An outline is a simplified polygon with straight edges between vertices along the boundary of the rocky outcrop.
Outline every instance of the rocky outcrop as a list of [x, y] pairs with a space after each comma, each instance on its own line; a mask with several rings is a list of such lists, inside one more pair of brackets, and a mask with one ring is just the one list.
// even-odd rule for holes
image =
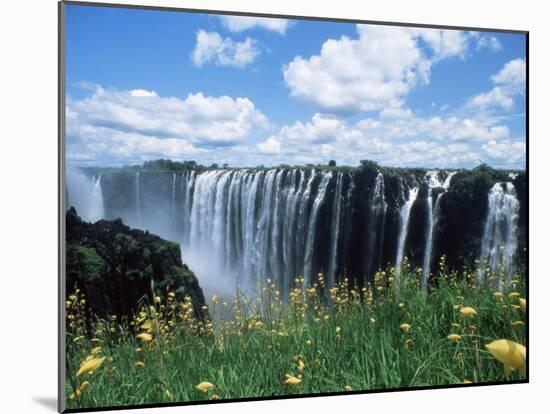
[[152, 304], [153, 294], [161, 296], [172, 290], [180, 300], [187, 295], [191, 297], [196, 315], [202, 318], [202, 307], [205, 303], [204, 297], [195, 274], [182, 261], [179, 245], [144, 231], [132, 229], [119, 220], [101, 220], [95, 223], [89, 223], [81, 219], [73, 207], [66, 212], [66, 283], [68, 296], [78, 287], [86, 296], [88, 305], [91, 311], [100, 316], [117, 315], [130, 315], [137, 310], [138, 304], [145, 300]]

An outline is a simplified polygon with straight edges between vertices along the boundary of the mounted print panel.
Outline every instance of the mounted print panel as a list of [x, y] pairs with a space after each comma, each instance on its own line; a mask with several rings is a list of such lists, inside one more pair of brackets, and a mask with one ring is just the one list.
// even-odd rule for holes
[[243, 15], [221, 12], [64, 2], [60, 4], [61, 232], [60, 411], [72, 411], [221, 402], [521, 382], [527, 381], [527, 253], [528, 214], [527, 145], [527, 32], [443, 27], [302, 17]]

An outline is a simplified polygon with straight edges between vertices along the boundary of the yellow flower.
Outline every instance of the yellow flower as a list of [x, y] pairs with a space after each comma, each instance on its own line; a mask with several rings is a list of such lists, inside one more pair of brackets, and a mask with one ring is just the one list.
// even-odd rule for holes
[[81, 391], [77, 389], [75, 394], [74, 391], [69, 397], [70, 400], [76, 400], [74, 399], [78, 396], [79, 397], [81, 393]]
[[346, 385], [345, 387], [345, 391], [352, 391], [352, 387], [350, 385]]
[[376, 319], [374, 318], [370, 318], [370, 322], [373, 324], [375, 324], [376, 323]]
[[301, 383], [302, 381], [302, 379], [301, 378], [286, 374], [286, 378], [283, 383], [286, 385], [297, 385]]
[[82, 364], [76, 374], [76, 377], [78, 377], [85, 374], [90, 373], [94, 371], [100, 367], [105, 359], [105, 357], [101, 357], [103, 358], [93, 358], [89, 359]]
[[85, 338], [83, 337], [85, 336], [78, 336], [74, 338], [73, 341], [73, 342], [77, 342]]
[[453, 309], [458, 310], [462, 308], [462, 305], [460, 304], [456, 304], [458, 305], [454, 305], [453, 308]]
[[403, 303], [399, 303], [398, 307], [401, 309], [403, 309], [405, 306], [405, 304]]
[[135, 363], [135, 366], [138, 368], [144, 368], [145, 366], [144, 362], [140, 361], [139, 361]]
[[461, 336], [453, 333], [447, 336], [447, 339], [452, 342], [457, 342], [461, 340]]
[[308, 346], [312, 345], [312, 341], [309, 339], [308, 338], [305, 342]]
[[90, 353], [93, 354], [97, 354], [102, 352], [102, 348], [100, 347], [96, 347], [92, 349], [91, 349]]
[[517, 328], [525, 324], [524, 323], [524, 322], [520, 320], [517, 320], [511, 323], [511, 324], [513, 328]]
[[457, 323], [453, 323], [450, 325], [454, 328], [458, 328], [461, 326]]
[[206, 381], [202, 381], [204, 382], [199, 383], [196, 387], [198, 390], [206, 393], [209, 390], [215, 387], [212, 383]]
[[464, 307], [460, 309], [460, 314], [464, 316], [465, 317], [472, 317], [477, 315], [477, 313], [475, 309], [471, 307]]
[[215, 394], [213, 394], [210, 398], [210, 400], [218, 400], [220, 399], [219, 395]]
[[492, 355], [492, 356], [503, 364], [506, 377], [508, 378], [511, 372], [517, 369], [519, 370], [521, 375], [525, 377], [526, 369], [526, 350], [525, 346], [510, 340], [500, 339], [492, 342], [486, 345], [485, 346]]
[[162, 303], [161, 302], [161, 298], [159, 296], [155, 296], [154, 298], [154, 302], [158, 304]]
[[410, 339], [408, 339], [406, 340], [404, 345], [406, 349], [408, 349], [412, 347], [413, 343], [414, 342]]
[[524, 298], [520, 298], [519, 300], [519, 304], [522, 311], [525, 312], [526, 312], [526, 299]]
[[499, 300], [502, 299], [503, 295], [501, 292], [495, 292], [494, 295], [495, 299]]
[[305, 365], [301, 359], [298, 359], [297, 363], [297, 367], [298, 371], [302, 372], [304, 370], [305, 366]]
[[473, 382], [467, 379], [464, 379], [463, 382], [463, 384], [470, 384]]
[[90, 385], [91, 384], [87, 381], [83, 381], [85, 382], [82, 382], [78, 389], [80, 390], [78, 391], [83, 391], [89, 387]]
[[141, 329], [145, 331], [153, 331], [156, 325], [155, 321], [153, 321], [149, 319], [150, 320], [146, 320], [141, 326]]
[[342, 327], [338, 326], [336, 328], [336, 334], [339, 334], [341, 332], [341, 328]]
[[405, 332], [409, 332], [411, 329], [411, 325], [407, 323], [403, 323], [400, 325], [400, 329], [401, 329]]
[[508, 297], [510, 300], [514, 300], [520, 297], [520, 294], [517, 292], [511, 292], [508, 296]]
[[141, 341], [148, 342], [152, 340], [152, 335], [148, 333], [142, 333], [137, 335], [137, 338], [141, 340]]

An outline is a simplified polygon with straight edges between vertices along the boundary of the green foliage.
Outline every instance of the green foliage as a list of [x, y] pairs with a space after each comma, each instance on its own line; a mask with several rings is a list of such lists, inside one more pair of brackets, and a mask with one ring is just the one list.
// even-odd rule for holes
[[87, 282], [95, 282], [100, 280], [106, 269], [106, 263], [97, 252], [94, 248], [77, 245], [70, 245], [67, 249], [66, 254], [67, 268], [70, 273], [69, 278], [74, 278], [78, 277]]
[[[174, 333], [166, 337], [161, 334], [155, 336], [155, 345], [149, 347], [137, 341], [127, 322], [116, 324], [106, 321], [100, 323], [114, 328], [114, 334], [106, 333], [99, 337], [102, 353], [107, 359], [101, 369], [88, 378], [91, 385], [81, 396], [80, 407], [94, 407], [206, 400], [216, 395], [222, 399], [333, 392], [344, 392], [348, 386], [355, 391], [460, 384], [465, 380], [482, 383], [521, 379], [517, 371], [506, 379], [501, 363], [494, 359], [484, 346], [492, 341], [503, 338], [526, 344], [526, 326], [511, 323], [526, 320], [517, 298], [505, 295], [513, 290], [525, 295], [523, 283], [516, 278], [502, 298], [496, 297], [490, 285], [476, 285], [474, 271], [465, 272], [463, 279], [441, 270], [437, 275], [438, 285], [427, 292], [419, 288], [418, 272], [405, 269], [398, 290], [385, 274], [376, 281], [372, 291], [353, 289], [342, 283], [329, 293], [320, 281], [310, 289], [296, 288], [286, 305], [279, 301], [275, 285], [268, 283], [262, 290], [261, 302], [256, 303], [239, 294], [232, 306], [214, 298], [210, 310], [215, 322], [209, 335], [193, 335], [178, 327], [181, 322], [176, 321]], [[88, 338], [75, 343], [68, 336], [70, 366], [77, 367], [97, 344]], [[285, 375], [302, 376], [302, 383], [295, 385], [283, 385]], [[459, 306], [474, 307], [478, 315], [470, 318], [461, 315]], [[203, 381], [211, 382], [216, 388], [204, 393], [197, 390], [196, 385]], [[458, 342], [449, 341], [449, 334], [460, 334]], [[298, 367], [297, 358], [305, 365], [301, 372]], [[137, 361], [145, 363], [143, 369], [135, 366]], [[408, 332], [400, 326], [405, 323], [410, 325]], [[69, 401], [69, 407], [76, 408], [76, 401]], [[73, 392], [68, 384], [67, 395]]]

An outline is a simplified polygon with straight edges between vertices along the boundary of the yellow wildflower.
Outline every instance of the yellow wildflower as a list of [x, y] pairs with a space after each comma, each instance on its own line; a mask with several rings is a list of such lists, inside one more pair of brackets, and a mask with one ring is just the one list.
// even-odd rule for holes
[[492, 342], [486, 345], [485, 346], [492, 355], [492, 356], [503, 364], [506, 377], [508, 378], [511, 372], [517, 369], [519, 370], [521, 375], [525, 377], [526, 369], [526, 350], [525, 346], [510, 340], [500, 339]]
[[520, 294], [517, 292], [511, 292], [508, 296], [508, 297], [510, 300], [514, 300], [520, 297]]
[[475, 309], [471, 307], [464, 307], [460, 309], [460, 314], [465, 317], [472, 317], [477, 315], [477, 313]]
[[338, 326], [336, 328], [336, 334], [340, 334], [341, 330], [341, 328], [342, 327]]
[[447, 336], [447, 339], [452, 342], [457, 342], [461, 340], [461, 336], [453, 333]]
[[511, 324], [513, 328], [517, 328], [525, 324], [524, 323], [524, 322], [520, 320], [517, 320], [511, 323]]
[[501, 292], [495, 292], [494, 295], [495, 299], [499, 300], [502, 299], [503, 295]]
[[102, 347], [96, 347], [92, 349], [91, 349], [90, 353], [93, 354], [97, 354], [102, 352]]
[[345, 391], [352, 391], [352, 387], [350, 385], [346, 385], [345, 387]]
[[463, 384], [470, 384], [473, 382], [467, 379], [464, 379], [463, 382]]
[[199, 383], [196, 387], [198, 390], [206, 393], [209, 390], [215, 387], [212, 383], [206, 381], [202, 381], [204, 382]]
[[152, 335], [148, 333], [142, 333], [137, 335], [137, 338], [141, 340], [141, 341], [148, 342], [152, 340]]
[[400, 329], [401, 329], [405, 332], [409, 332], [411, 329], [411, 325], [407, 323], [403, 323], [400, 325]]
[[524, 298], [520, 298], [519, 301], [519, 305], [522, 311], [525, 312], [526, 312], [526, 299]]
[[76, 377], [78, 377], [85, 374], [90, 373], [94, 371], [100, 367], [105, 359], [105, 357], [101, 357], [103, 358], [93, 358], [89, 359], [82, 364], [76, 374]]
[[301, 383], [302, 381], [302, 379], [301, 378], [286, 374], [286, 378], [283, 383], [286, 385], [297, 385]]
[[220, 399], [219, 395], [215, 394], [213, 394], [210, 398], [210, 400], [218, 400]]
[[145, 366], [144, 362], [140, 361], [139, 361], [135, 363], [135, 366], [138, 368], [144, 368]]

